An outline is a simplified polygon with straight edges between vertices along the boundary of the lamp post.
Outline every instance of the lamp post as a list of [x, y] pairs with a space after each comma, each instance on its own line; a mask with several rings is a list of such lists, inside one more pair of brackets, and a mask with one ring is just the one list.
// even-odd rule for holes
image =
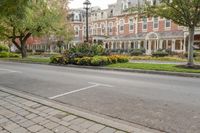
[[84, 7], [85, 11], [86, 9], [86, 42], [89, 42], [89, 30], [88, 17], [88, 10], [90, 9], [91, 3], [89, 0], [87, 0], [83, 3]]

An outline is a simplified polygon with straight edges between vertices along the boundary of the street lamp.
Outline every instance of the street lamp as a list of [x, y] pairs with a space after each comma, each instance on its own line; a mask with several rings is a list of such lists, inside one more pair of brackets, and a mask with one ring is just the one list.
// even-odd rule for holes
[[89, 27], [88, 24], [89, 26], [88, 21], [88, 10], [90, 9], [91, 3], [89, 0], [87, 0], [82, 4], [84, 5], [84, 9], [86, 9], [86, 42], [89, 42]]

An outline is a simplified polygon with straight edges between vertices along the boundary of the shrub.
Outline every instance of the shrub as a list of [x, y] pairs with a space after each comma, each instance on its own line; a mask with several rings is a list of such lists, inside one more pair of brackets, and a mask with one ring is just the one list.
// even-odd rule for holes
[[90, 65], [91, 63], [92, 57], [85, 57], [81, 58], [76, 58], [75, 60], [75, 64], [80, 65]]
[[113, 63], [125, 63], [129, 61], [127, 56], [119, 55], [113, 55], [108, 58], [113, 61], [111, 62]]
[[97, 56], [93, 57], [91, 61], [91, 65], [95, 66], [99, 66], [108, 65], [109, 63], [108, 57], [104, 56]]
[[[194, 51], [193, 57], [197, 57], [199, 55], [195, 52]], [[185, 53], [185, 57], [188, 57], [188, 53], [189, 52]]]
[[134, 49], [130, 52], [131, 56], [139, 56], [144, 54], [145, 52], [145, 50], [143, 49]]
[[152, 55], [154, 57], [164, 57], [169, 55], [167, 52], [163, 51], [155, 51], [157, 52], [153, 52]]
[[129, 57], [123, 56], [118, 56], [117, 58], [117, 62], [120, 63], [125, 63], [129, 61], [128, 58]]
[[110, 63], [114, 64], [118, 62], [118, 59], [116, 55], [113, 55], [109, 56], [109, 59]]
[[64, 57], [65, 56], [59, 55], [53, 55], [50, 59], [50, 63], [57, 64], [68, 64], [69, 63], [69, 59]]
[[15, 53], [9, 53], [9, 57], [12, 58], [20, 58], [20, 55]]
[[8, 58], [9, 57], [9, 53], [4, 51], [2, 52], [0, 52], [0, 58]]
[[94, 56], [108, 54], [104, 52], [106, 51], [105, 50], [102, 45], [95, 44], [83, 43], [84, 44], [79, 44], [75, 46], [74, 46], [71, 48], [69, 50], [70, 55], [74, 58], [81, 58], [86, 56], [88, 57], [92, 57]]
[[0, 52], [9, 52], [9, 47], [4, 45], [0, 44]]

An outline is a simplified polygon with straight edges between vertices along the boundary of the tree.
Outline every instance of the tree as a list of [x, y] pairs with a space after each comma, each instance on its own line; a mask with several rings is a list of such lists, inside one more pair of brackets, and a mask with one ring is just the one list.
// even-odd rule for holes
[[150, 13], [150, 15], [154, 15], [163, 17], [169, 19], [170, 19], [177, 24], [183, 26], [188, 27], [189, 32], [188, 49], [188, 61], [187, 65], [190, 67], [192, 67], [194, 66], [193, 49], [194, 39], [194, 35], [195, 27], [199, 27], [200, 25], [200, 0], [160, 0], [160, 3], [156, 5], [151, 6], [149, 5], [147, 9], [148, 13]]
[[25, 58], [27, 55], [26, 43], [29, 37], [34, 36], [41, 36], [47, 34], [54, 34], [58, 33], [59, 29], [67, 28], [69, 27], [62, 27], [66, 20], [60, 7], [61, 5], [60, 3], [64, 1], [66, 2], [66, 0], [60, 1], [59, 2], [52, 0], [39, 0], [41, 1], [35, 0], [1, 0], [4, 1], [0, 3], [0, 8], [2, 8], [3, 13], [0, 13], [0, 34], [2, 37], [11, 39], [13, 44], [18, 48], [22, 55], [22, 58]]

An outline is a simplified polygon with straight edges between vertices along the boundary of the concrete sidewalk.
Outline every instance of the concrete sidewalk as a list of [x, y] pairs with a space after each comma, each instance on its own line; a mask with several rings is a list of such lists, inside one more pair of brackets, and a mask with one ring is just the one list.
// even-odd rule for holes
[[[123, 133], [127, 132], [142, 133], [150, 133], [149, 131], [141, 130], [140, 129], [120, 124], [116, 124], [116, 122], [113, 122], [113, 128], [111, 120], [109, 125], [106, 125], [106, 120], [102, 118], [102, 123], [97, 122], [98, 118], [97, 117], [90, 121], [90, 117], [86, 118], [86, 115], [82, 116], [78, 116], [71, 113], [67, 112], [62, 109], [57, 109], [52, 102], [52, 107], [47, 105], [41, 104], [41, 102], [49, 104], [49, 101], [40, 100], [40, 98], [37, 103], [35, 98], [24, 94], [20, 94], [20, 92], [16, 92], [11, 91], [7, 92], [1, 88], [0, 91], [0, 133], [54, 133], [110, 133]], [[120, 130], [121, 126], [124, 128]], [[35, 100], [30, 100], [31, 98]], [[94, 120], [97, 118], [97, 121]], [[24, 98], [21, 96], [25, 96]]]

